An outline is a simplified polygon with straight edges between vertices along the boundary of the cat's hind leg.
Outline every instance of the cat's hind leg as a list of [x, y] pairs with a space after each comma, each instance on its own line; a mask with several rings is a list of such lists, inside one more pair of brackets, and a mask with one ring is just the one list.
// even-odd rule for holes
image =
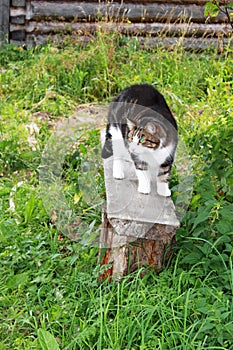
[[116, 179], [124, 179], [124, 160], [126, 152], [127, 152], [122, 134], [122, 133], [119, 127], [114, 125], [111, 125], [109, 131], [111, 135], [113, 154], [113, 177]]
[[157, 177], [157, 193], [161, 196], [165, 197], [169, 197], [171, 196], [171, 192], [169, 188], [169, 179], [170, 175], [171, 167], [170, 165], [166, 166], [161, 166], [159, 173]]
[[164, 182], [161, 182], [157, 181], [157, 193], [161, 196], [165, 197], [169, 197], [171, 196], [171, 192], [169, 188], [168, 183]]

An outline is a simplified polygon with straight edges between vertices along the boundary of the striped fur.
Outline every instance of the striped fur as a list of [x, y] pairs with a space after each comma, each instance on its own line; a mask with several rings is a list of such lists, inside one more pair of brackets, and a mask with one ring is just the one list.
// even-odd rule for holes
[[124, 179], [124, 153], [128, 151], [135, 165], [138, 182], [138, 191], [145, 194], [151, 193], [151, 182], [154, 177], [157, 181], [157, 191], [159, 195], [166, 196], [170, 196], [171, 193], [168, 186], [169, 177], [174, 160], [178, 140], [177, 127], [176, 122], [163, 96], [155, 89], [151, 86], [146, 84], [130, 86], [124, 90], [114, 99], [110, 105], [108, 116], [108, 122], [106, 132], [105, 143], [102, 150], [102, 157], [107, 158], [113, 155], [114, 160], [113, 165], [113, 177], [119, 179]]

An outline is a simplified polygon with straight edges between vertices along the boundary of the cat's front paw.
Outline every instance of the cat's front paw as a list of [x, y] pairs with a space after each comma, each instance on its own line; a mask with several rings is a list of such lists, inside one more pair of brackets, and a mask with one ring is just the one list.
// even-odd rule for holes
[[157, 191], [158, 195], [165, 197], [169, 197], [171, 196], [171, 192], [169, 188], [167, 183], [159, 183], [158, 181], [157, 186]]
[[139, 185], [138, 188], [138, 192], [144, 194], [150, 194], [151, 191], [150, 186], [149, 186], [145, 184], [141, 185]]
[[125, 179], [124, 178], [124, 172], [122, 171], [116, 170], [118, 171], [113, 172], [113, 178], [119, 180]]
[[151, 191], [150, 175], [148, 171], [144, 171], [139, 169], [136, 169], [136, 173], [138, 180], [138, 192], [144, 194], [149, 194]]
[[113, 164], [113, 178], [121, 180], [124, 179], [124, 171], [122, 162], [119, 160], [115, 160]]

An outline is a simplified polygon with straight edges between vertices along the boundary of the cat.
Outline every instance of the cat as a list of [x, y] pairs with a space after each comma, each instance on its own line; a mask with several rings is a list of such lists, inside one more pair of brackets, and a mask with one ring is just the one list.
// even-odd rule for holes
[[113, 177], [116, 179], [123, 179], [125, 175], [124, 172], [124, 158], [125, 152], [129, 152], [134, 164], [138, 182], [138, 192], [145, 194], [150, 194], [152, 180], [156, 179], [158, 196], [169, 197], [171, 194], [168, 183], [171, 170], [175, 155], [178, 139], [177, 123], [170, 110], [162, 94], [152, 86], [148, 84], [141, 84], [137, 85], [132, 85], [126, 88], [111, 101], [108, 113], [108, 123], [106, 129], [105, 140], [101, 155], [104, 160], [113, 155]]

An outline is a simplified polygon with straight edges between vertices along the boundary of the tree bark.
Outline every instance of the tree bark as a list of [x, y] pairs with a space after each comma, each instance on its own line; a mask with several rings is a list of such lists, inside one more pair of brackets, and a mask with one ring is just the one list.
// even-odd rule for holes
[[[135, 234], [134, 230], [137, 225], [142, 225], [142, 223], [137, 223], [133, 221], [108, 219], [105, 206], [103, 207], [102, 218], [102, 227], [100, 239], [99, 254], [99, 261], [101, 266], [106, 266], [106, 268], [101, 272], [100, 277], [102, 280], [109, 279], [107, 280], [118, 279], [141, 268], [151, 268], [158, 272], [168, 262], [171, 256], [172, 247], [175, 242], [175, 234], [178, 227], [160, 224], [154, 224], [146, 233], [143, 238], [137, 238], [133, 236]], [[132, 236], [120, 235], [116, 232], [122, 231], [122, 226], [124, 227], [128, 224], [128, 232], [131, 232]]]

